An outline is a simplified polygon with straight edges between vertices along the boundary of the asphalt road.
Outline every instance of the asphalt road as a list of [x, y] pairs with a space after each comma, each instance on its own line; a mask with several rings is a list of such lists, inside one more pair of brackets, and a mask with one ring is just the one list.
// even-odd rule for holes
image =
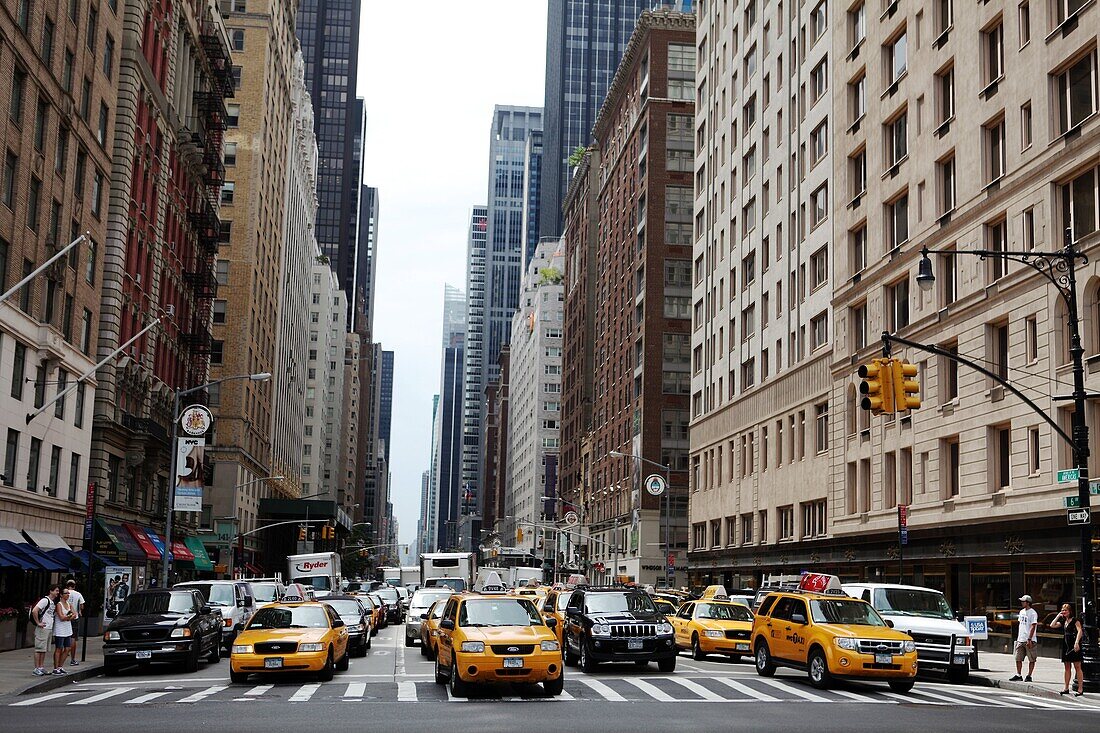
[[89, 730], [218, 732], [267, 731], [311, 728], [360, 730], [366, 725], [414, 731], [513, 731], [526, 728], [608, 732], [691, 728], [697, 731], [737, 730], [875, 731], [991, 731], [1051, 728], [1090, 730], [1100, 728], [1100, 696], [1074, 701], [1031, 697], [991, 688], [957, 686], [921, 680], [909, 695], [894, 695], [885, 684], [845, 684], [826, 691], [812, 689], [801, 674], [781, 671], [770, 681], [758, 677], [750, 662], [736, 664], [717, 659], [698, 662], [682, 655], [674, 675], [661, 675], [653, 665], [642, 671], [631, 665], [603, 665], [592, 675], [568, 668], [564, 695], [548, 699], [540, 688], [510, 685], [485, 689], [471, 699], [452, 699], [444, 687], [434, 685], [432, 664], [414, 648], [403, 647], [403, 627], [390, 627], [379, 632], [367, 657], [352, 660], [351, 668], [326, 684], [307, 677], [252, 678], [246, 685], [231, 685], [226, 660], [188, 675], [171, 668], [135, 669], [114, 679], [95, 678], [42, 694], [0, 698], [0, 730], [39, 732], [63, 720]]

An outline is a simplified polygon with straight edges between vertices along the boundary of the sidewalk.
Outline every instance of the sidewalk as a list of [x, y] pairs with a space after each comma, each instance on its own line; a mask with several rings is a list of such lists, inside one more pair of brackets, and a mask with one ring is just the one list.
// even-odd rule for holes
[[[70, 683], [100, 674], [102, 670], [102, 637], [97, 635], [87, 638], [86, 660], [74, 667], [64, 666], [69, 674], [44, 677], [37, 677], [32, 674], [34, 666], [34, 656], [33, 647], [0, 653], [0, 696], [25, 694], [30, 691], [39, 692], [58, 688]], [[47, 668], [52, 668], [52, 648], [46, 663]], [[80, 640], [77, 650], [77, 659], [81, 660], [81, 646], [84, 640]]]
[[[1012, 681], [1008, 679], [1016, 674], [1014, 655], [981, 651], [978, 654], [979, 670], [971, 670], [971, 683], [996, 687], [1043, 697], [1059, 698], [1059, 692], [1064, 689], [1064, 667], [1057, 658], [1041, 657], [1037, 660], [1032, 682]], [[1028, 668], [1026, 658], [1023, 665], [1023, 675], [1027, 674]], [[1086, 688], [1086, 698], [1100, 695], [1092, 693]]]

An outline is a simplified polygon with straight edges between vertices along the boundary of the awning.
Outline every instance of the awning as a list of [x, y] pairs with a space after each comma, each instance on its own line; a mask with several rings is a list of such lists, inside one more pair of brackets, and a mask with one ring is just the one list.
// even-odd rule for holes
[[16, 568], [24, 570], [38, 570], [38, 566], [18, 555], [0, 551], [0, 568]]
[[66, 571], [66, 566], [43, 552], [26, 543], [15, 543], [8, 540], [0, 540], [0, 551], [10, 556], [18, 557], [35, 565], [34, 569], [55, 572]]
[[124, 530], [127, 530], [140, 548], [146, 559], [155, 561], [161, 559], [161, 554], [157, 549], [153, 542], [142, 528], [136, 526], [128, 523], [123, 523]]
[[61, 548], [71, 550], [71, 548], [65, 540], [55, 533], [37, 530], [23, 530], [23, 534], [30, 540], [32, 544], [43, 550], [47, 550]]
[[63, 548], [56, 548], [45, 552], [50, 556], [56, 560], [65, 564], [71, 569], [75, 568], [83, 570], [88, 570], [88, 561], [89, 553], [96, 567], [104, 567], [108, 565], [114, 564], [114, 561], [88, 551], [82, 550], [77, 552]]
[[171, 544], [171, 553], [174, 560], [190, 561], [194, 561], [194, 555], [192, 552], [184, 543], [174, 539]]
[[26, 542], [26, 540], [18, 529], [12, 527], [0, 526], [0, 540], [6, 540], [17, 544]]
[[110, 522], [97, 518], [96, 523], [96, 536], [95, 549], [98, 554], [116, 559], [125, 564], [132, 561], [144, 564], [147, 556], [129, 532], [116, 523]]
[[213, 571], [214, 567], [200, 538], [193, 536], [189, 536], [184, 539], [185, 546], [192, 551], [193, 557], [192, 562], [196, 570], [205, 571]]
[[164, 556], [165, 550], [165, 541], [154, 531], [147, 528], [140, 528], [148, 537], [152, 542], [158, 554], [158, 559]]

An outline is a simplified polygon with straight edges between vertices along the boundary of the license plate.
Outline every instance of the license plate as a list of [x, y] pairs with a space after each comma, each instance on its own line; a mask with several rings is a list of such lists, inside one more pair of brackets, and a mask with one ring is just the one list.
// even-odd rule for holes
[[264, 663], [264, 667], [267, 669], [278, 669], [283, 667], [283, 658], [279, 657], [274, 658], [265, 658]]
[[749, 644], [747, 643], [738, 643], [735, 648], [739, 651], [748, 651], [749, 649]]
[[506, 657], [503, 661], [504, 668], [522, 668], [524, 662], [523, 658], [517, 657]]
[[958, 655], [958, 654], [954, 656], [954, 664], [959, 665], [963, 665], [968, 664], [969, 660], [968, 655]]
[[139, 660], [144, 660], [151, 659], [152, 655], [152, 651], [137, 651], [135, 654], [135, 658]]
[[643, 641], [639, 639], [627, 639], [627, 650], [639, 650], [643, 649]]
[[893, 664], [893, 659], [892, 655], [888, 654], [875, 654], [875, 664]]

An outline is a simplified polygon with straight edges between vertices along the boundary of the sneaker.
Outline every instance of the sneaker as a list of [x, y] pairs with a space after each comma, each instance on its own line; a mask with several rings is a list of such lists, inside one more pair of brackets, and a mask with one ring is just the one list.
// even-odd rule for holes
[[46, 673], [44, 669], [40, 668], [36, 668], [32, 671], [35, 676], [44, 676], [48, 674], [49, 673]]
[[1017, 674], [1009, 678], [1009, 681], [1022, 681], [1023, 678], [1019, 675]]
[[77, 666], [79, 665], [79, 661], [78, 661], [74, 659], [70, 661], [70, 666]]
[[1032, 677], [1033, 676], [1029, 675], [1024, 678], [1024, 681], [1029, 683], [1032, 682]]

